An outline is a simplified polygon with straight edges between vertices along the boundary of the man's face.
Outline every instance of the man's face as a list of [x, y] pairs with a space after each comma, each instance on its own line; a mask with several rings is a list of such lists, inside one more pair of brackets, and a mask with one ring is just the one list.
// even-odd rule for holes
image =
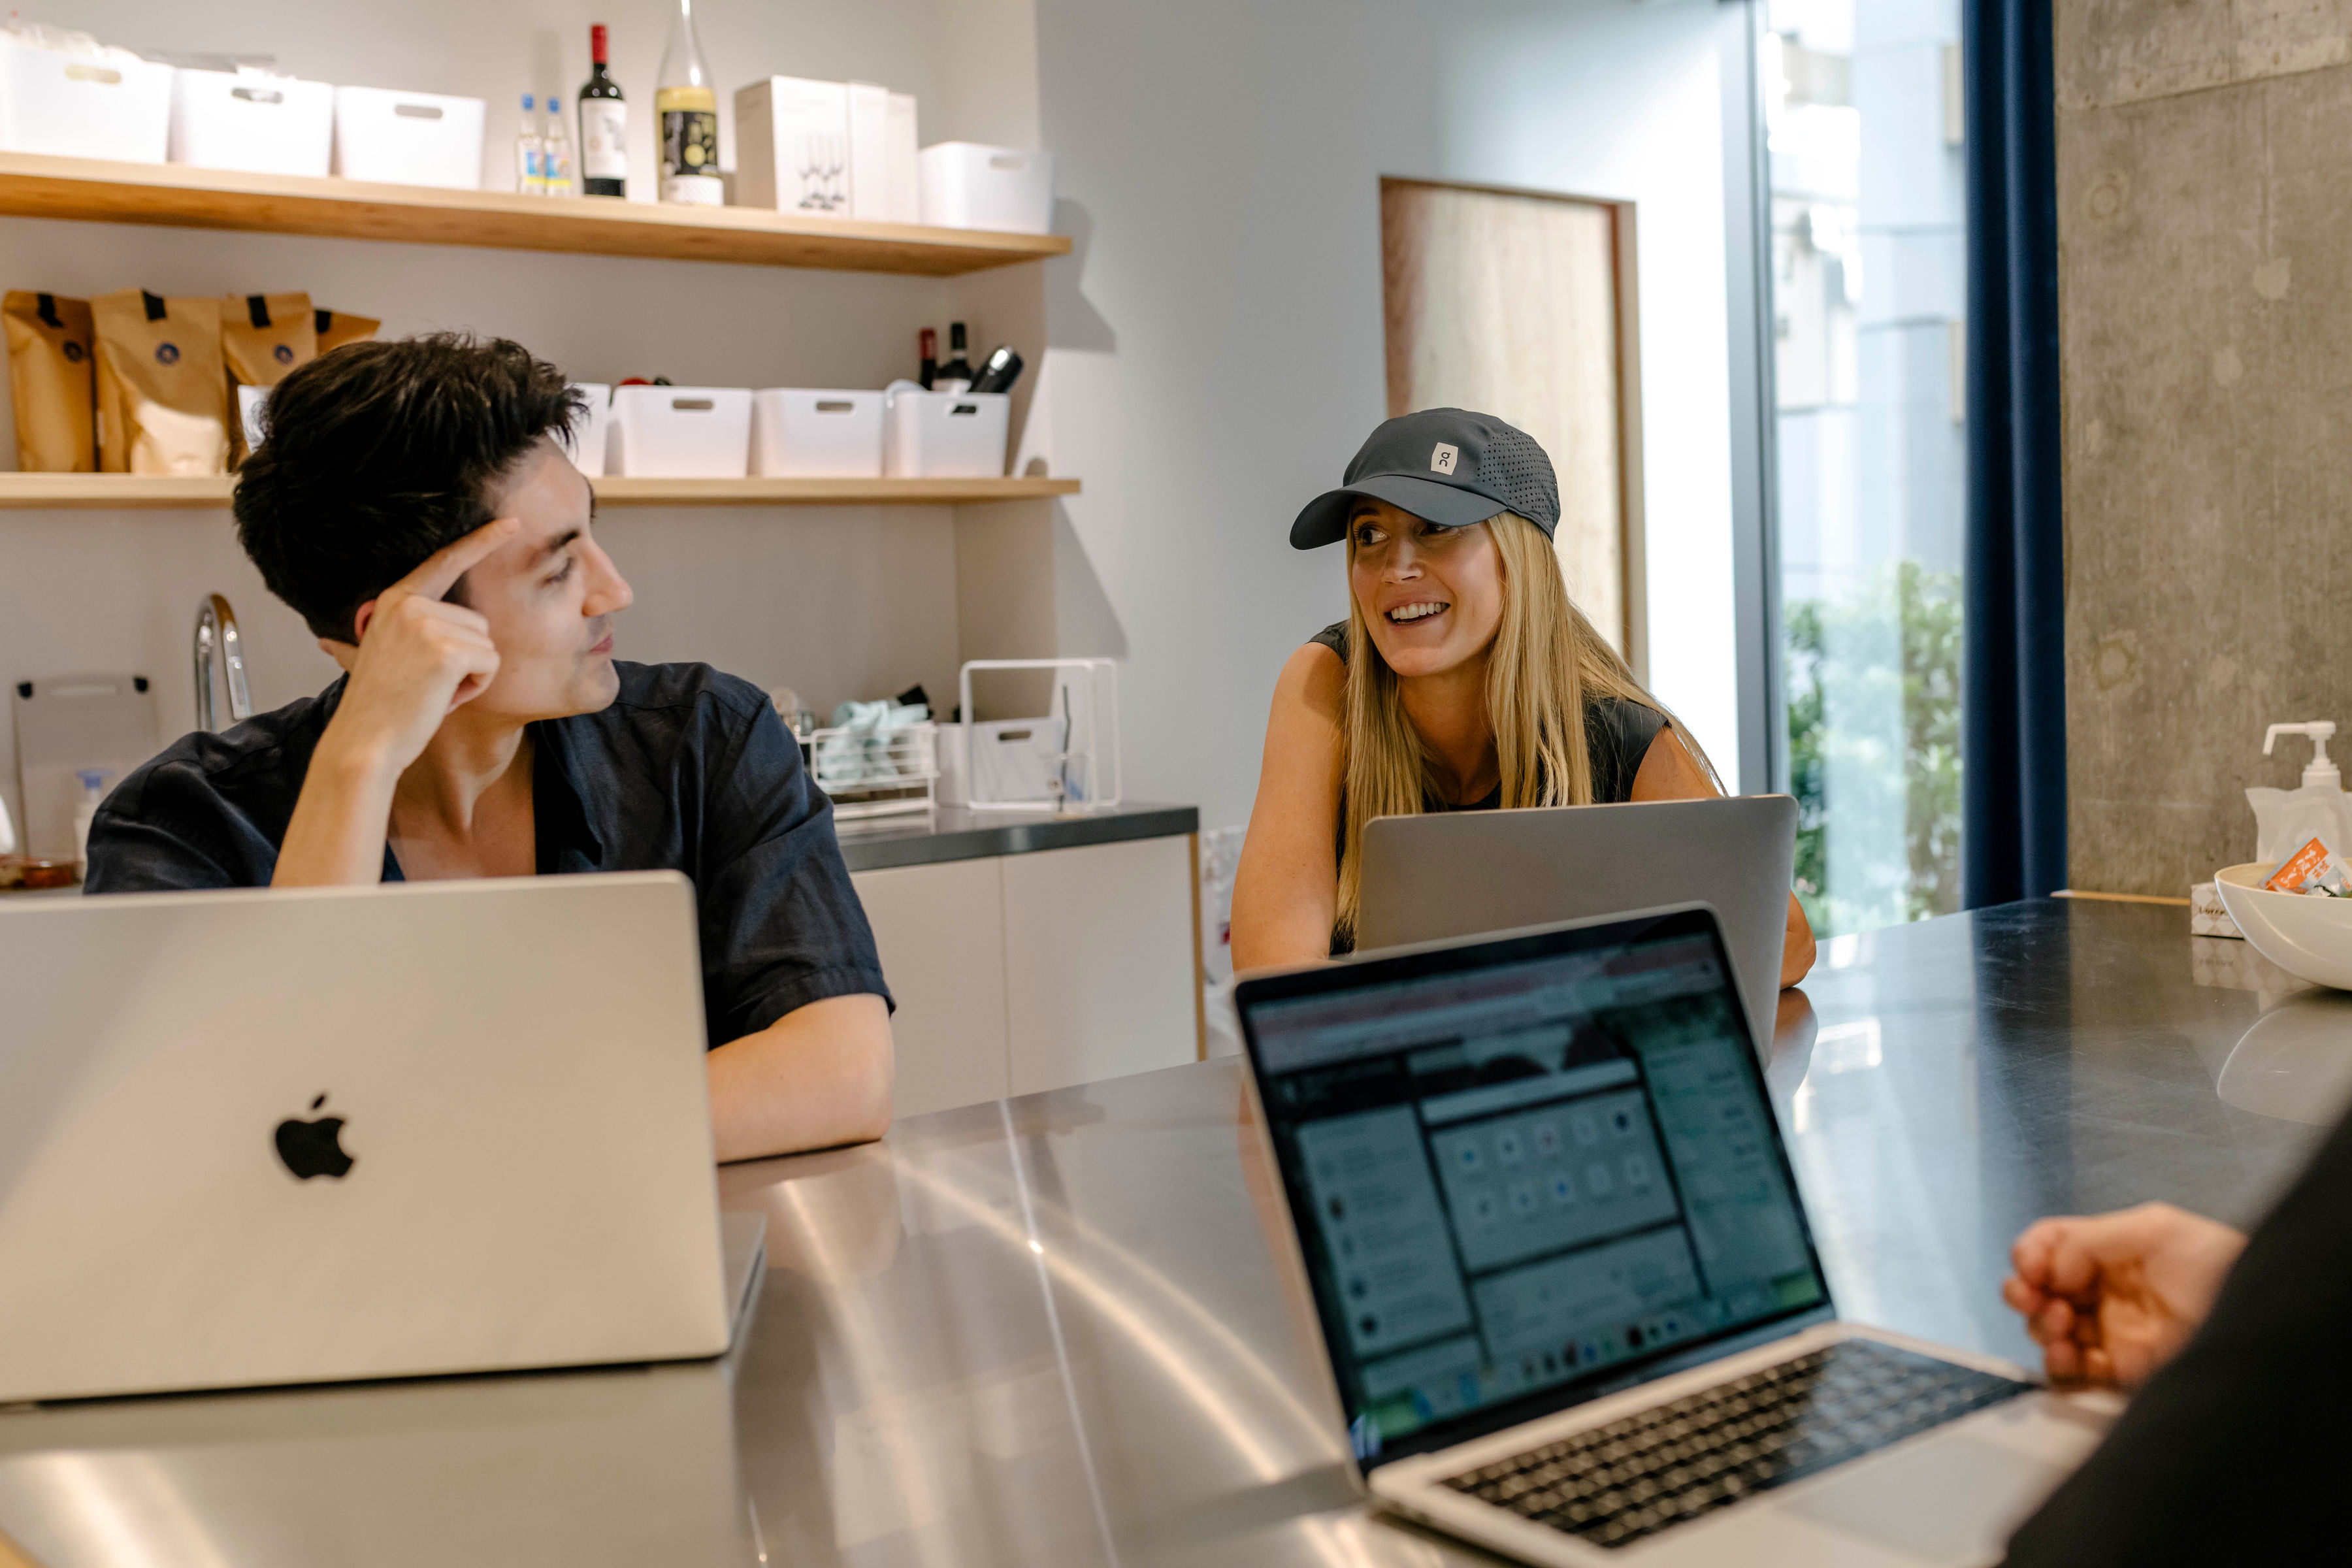
[[448, 597], [485, 616], [500, 661], [496, 678], [460, 711], [526, 721], [601, 710], [614, 700], [618, 689], [609, 618], [633, 603], [632, 590], [592, 537], [593, 499], [590, 485], [552, 440], [543, 437], [491, 499], [493, 516], [518, 518], [521, 526], [514, 538], [467, 573]]

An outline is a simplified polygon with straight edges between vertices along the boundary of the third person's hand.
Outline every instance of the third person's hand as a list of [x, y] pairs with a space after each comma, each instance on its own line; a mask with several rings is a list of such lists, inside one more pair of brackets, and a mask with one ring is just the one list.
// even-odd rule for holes
[[2135, 1389], [2168, 1359], [2205, 1319], [2247, 1238], [2233, 1228], [2164, 1204], [2152, 1203], [2099, 1215], [2042, 1219], [2022, 1233], [2012, 1247], [2013, 1275], [2003, 1283], [2003, 1299], [2025, 1318], [2029, 1333], [2043, 1349], [2047, 1372], [2056, 1383], [2088, 1382]]

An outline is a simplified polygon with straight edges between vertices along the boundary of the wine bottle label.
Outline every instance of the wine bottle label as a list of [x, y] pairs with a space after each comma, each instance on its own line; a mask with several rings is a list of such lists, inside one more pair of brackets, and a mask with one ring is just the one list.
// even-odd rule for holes
[[666, 176], [717, 175], [719, 172], [718, 147], [718, 120], [715, 111], [701, 110], [666, 110], [661, 114], [663, 170]]
[[582, 169], [586, 177], [597, 179], [624, 179], [626, 175], [626, 102], [610, 100], [583, 100], [581, 105], [582, 131]]

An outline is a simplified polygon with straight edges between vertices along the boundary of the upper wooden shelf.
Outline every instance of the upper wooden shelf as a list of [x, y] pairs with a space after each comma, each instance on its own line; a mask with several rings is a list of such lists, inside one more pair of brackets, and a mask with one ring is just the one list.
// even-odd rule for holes
[[[1079, 493], [1081, 481], [1073, 478], [918, 479], [676, 479], [615, 477], [593, 479], [599, 507], [816, 505], [950, 505], [1055, 497]], [[0, 509], [85, 510], [218, 509], [229, 504], [234, 480], [229, 475], [188, 478], [108, 474], [0, 473]]]
[[0, 215], [142, 224], [463, 246], [947, 277], [1069, 253], [1068, 237], [828, 219], [744, 207], [689, 207], [586, 197], [559, 199], [319, 178], [215, 171], [178, 164], [153, 165], [0, 153]]

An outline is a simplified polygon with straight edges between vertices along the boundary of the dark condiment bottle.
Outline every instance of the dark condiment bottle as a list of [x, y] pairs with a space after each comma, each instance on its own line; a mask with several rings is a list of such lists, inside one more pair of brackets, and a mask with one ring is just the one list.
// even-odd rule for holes
[[974, 374], [967, 356], [967, 342], [965, 322], [959, 321], [950, 323], [950, 359], [939, 368], [938, 377], [939, 381], [961, 383], [953, 391], [968, 390]]

